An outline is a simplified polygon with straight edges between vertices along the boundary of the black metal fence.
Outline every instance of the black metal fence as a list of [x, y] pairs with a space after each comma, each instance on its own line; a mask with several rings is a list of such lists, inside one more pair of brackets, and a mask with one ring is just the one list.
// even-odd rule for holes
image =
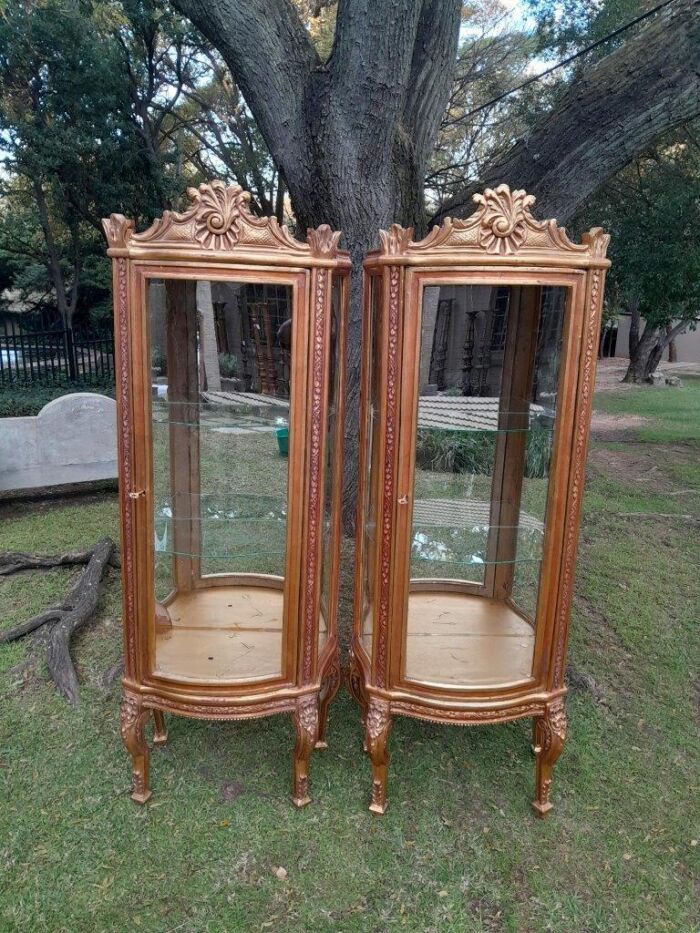
[[12, 383], [54, 385], [70, 382], [100, 385], [114, 381], [114, 350], [113, 339], [108, 337], [97, 338], [80, 336], [69, 330], [43, 330], [45, 331], [0, 334], [0, 385], [7, 385]]

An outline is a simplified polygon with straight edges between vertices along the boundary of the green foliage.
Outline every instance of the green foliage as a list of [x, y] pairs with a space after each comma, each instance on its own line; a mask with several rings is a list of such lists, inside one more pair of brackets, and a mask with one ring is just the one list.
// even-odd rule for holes
[[0, 418], [13, 417], [36, 416], [44, 406], [54, 399], [72, 392], [87, 391], [114, 396], [114, 387], [112, 383], [107, 381], [102, 383], [79, 384], [63, 381], [51, 386], [44, 386], [34, 383], [28, 384], [14, 383], [10, 386], [4, 385], [0, 386]]
[[282, 210], [277, 174], [258, 130], [218, 56], [192, 26], [159, 0], [26, 0], [8, 0], [0, 20], [0, 162], [5, 171], [0, 177], [0, 281], [34, 304], [57, 307], [65, 323], [80, 321], [99, 333], [111, 330], [110, 268], [100, 221], [113, 212], [124, 213], [143, 226], [168, 207], [178, 207], [186, 186], [214, 176], [235, 180], [254, 192], [253, 208], [267, 213]]
[[167, 363], [166, 356], [160, 347], [154, 346], [151, 353], [151, 368], [156, 376], [164, 376], [167, 372]]
[[611, 235], [609, 255], [613, 263], [609, 273], [607, 294], [614, 305], [625, 307], [636, 306], [651, 328], [661, 328], [675, 320], [693, 320], [700, 311], [700, 146], [697, 136], [700, 124], [678, 130], [655, 146], [600, 189], [576, 218], [576, 226], [583, 227], [593, 223], [604, 227]]
[[[493, 431], [461, 431], [434, 429], [419, 429], [416, 446], [416, 463], [420, 469], [460, 474], [492, 475], [493, 470], [496, 436]], [[535, 420], [527, 433], [527, 443], [524, 475], [529, 478], [541, 478], [548, 475], [552, 439], [551, 430]]]
[[236, 376], [238, 369], [238, 361], [236, 356], [231, 354], [220, 353], [218, 357], [219, 367], [221, 376], [228, 378]]
[[[588, 0], [525, 0], [526, 5], [536, 20], [538, 44], [540, 53], [549, 53], [559, 59], [572, 54], [589, 45], [606, 37], [619, 28], [627, 24], [652, 7], [657, 5], [658, 0], [599, 0], [593, 4]], [[583, 63], [605, 55], [623, 40], [622, 36], [604, 44], [576, 64], [575, 69], [583, 68]]]

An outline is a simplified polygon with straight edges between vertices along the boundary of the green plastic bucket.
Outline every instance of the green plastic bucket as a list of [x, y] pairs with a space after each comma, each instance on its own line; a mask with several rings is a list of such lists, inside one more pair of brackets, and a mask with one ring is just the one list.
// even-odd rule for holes
[[289, 435], [289, 427], [282, 427], [277, 429], [276, 430], [276, 434], [279, 452], [282, 457], [288, 457]]

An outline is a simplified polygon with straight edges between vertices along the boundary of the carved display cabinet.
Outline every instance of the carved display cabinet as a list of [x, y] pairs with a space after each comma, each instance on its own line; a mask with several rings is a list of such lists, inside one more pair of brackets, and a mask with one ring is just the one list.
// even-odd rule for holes
[[608, 236], [594, 228], [576, 245], [553, 220], [536, 221], [530, 211], [534, 198], [504, 185], [476, 196], [477, 210], [468, 220], [448, 220], [420, 242], [412, 242], [412, 232], [396, 225], [381, 234], [381, 248], [366, 258], [355, 599], [350, 686], [361, 707], [372, 770], [371, 811], [382, 814], [386, 808], [387, 742], [393, 715], [406, 715], [441, 723], [476, 724], [532, 717], [536, 763], [535, 811], [542, 817], [548, 812], [552, 770], [565, 738], [564, 676], [567, 636], [605, 273]]
[[294, 716], [293, 801], [298, 807], [308, 803], [308, 768], [311, 749], [323, 747], [328, 707], [339, 681], [335, 610], [339, 566], [345, 324], [350, 262], [337, 246], [339, 235], [326, 226], [309, 231], [306, 243], [295, 240], [275, 219], [252, 216], [247, 192], [216, 182], [187, 192], [194, 204], [183, 214], [167, 212], [144, 233], [135, 233], [132, 222], [117, 214], [104, 222], [113, 263], [117, 366], [125, 669], [120, 731], [133, 763], [133, 800], [143, 804], [150, 795], [145, 723], [153, 713], [155, 744], [166, 742], [164, 713], [210, 719], [242, 719], [289, 711]]

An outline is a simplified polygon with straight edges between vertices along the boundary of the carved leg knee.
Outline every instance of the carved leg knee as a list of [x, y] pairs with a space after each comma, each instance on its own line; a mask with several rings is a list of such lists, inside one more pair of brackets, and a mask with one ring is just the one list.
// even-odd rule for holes
[[323, 749], [327, 748], [327, 743], [325, 739], [329, 709], [331, 703], [337, 693], [340, 682], [340, 668], [338, 659], [336, 655], [322, 685], [319, 708], [319, 720], [318, 739], [315, 745], [315, 749]]
[[150, 714], [149, 710], [144, 708], [139, 696], [131, 694], [126, 694], [122, 697], [120, 720], [121, 734], [124, 744], [132, 759], [132, 791], [131, 796], [134, 801], [140, 803], [145, 803], [151, 795], [149, 787], [149, 756], [148, 747], [145, 740], [144, 728]]
[[390, 705], [388, 701], [372, 697], [369, 701], [366, 718], [366, 744], [372, 764], [372, 790], [371, 801], [369, 809], [374, 813], [383, 814], [387, 807], [387, 775], [389, 758], [387, 746], [391, 725]]
[[301, 697], [297, 701], [294, 719], [296, 734], [296, 741], [293, 760], [293, 790], [292, 801], [298, 807], [303, 807], [311, 801], [308, 792], [308, 770], [311, 753], [318, 739], [319, 721], [319, 699], [317, 693]]
[[367, 753], [366, 727], [368, 700], [364, 684], [362, 670], [356, 659], [353, 651], [351, 649], [348, 672], [348, 685], [351, 693], [357, 702], [360, 708], [360, 716], [363, 732], [363, 750]]
[[153, 739], [154, 745], [165, 745], [168, 737], [166, 724], [163, 710], [153, 709], [154, 729], [154, 734]]
[[566, 733], [566, 715], [564, 702], [561, 697], [548, 706], [545, 715], [535, 720], [535, 728], [534, 749], [536, 760], [535, 799], [532, 805], [538, 816], [542, 818], [553, 808], [549, 799], [553, 768], [562, 751]]

